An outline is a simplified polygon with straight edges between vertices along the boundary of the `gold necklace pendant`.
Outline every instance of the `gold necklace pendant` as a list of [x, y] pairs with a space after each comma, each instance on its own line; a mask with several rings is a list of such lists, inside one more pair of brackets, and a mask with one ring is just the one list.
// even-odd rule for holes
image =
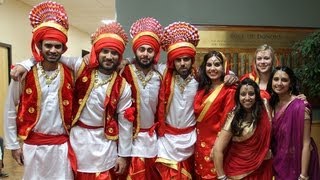
[[153, 70], [150, 70], [146, 76], [144, 78], [144, 75], [142, 73], [144, 72], [137, 70], [135, 72], [138, 78], [141, 82], [144, 90], [147, 84], [151, 79], [153, 76]]
[[49, 86], [58, 75], [60, 70], [60, 66], [59, 65], [55, 71], [54, 71], [52, 75], [48, 76], [48, 75], [43, 68], [43, 67], [40, 63], [38, 67], [39, 69], [42, 77], [43, 76], [44, 76], [46, 85], [48, 85]]
[[185, 88], [192, 79], [193, 77], [194, 76], [190, 75], [185, 79], [183, 79], [180, 75], [176, 74], [175, 77], [175, 82], [176, 82], [181, 93], [181, 94], [183, 93]]
[[94, 77], [95, 75], [94, 84], [94, 88], [97, 88], [106, 84], [110, 81], [111, 81], [112, 75], [108, 75], [106, 79], [101, 80], [98, 75], [98, 70], [95, 70], [95, 74]]

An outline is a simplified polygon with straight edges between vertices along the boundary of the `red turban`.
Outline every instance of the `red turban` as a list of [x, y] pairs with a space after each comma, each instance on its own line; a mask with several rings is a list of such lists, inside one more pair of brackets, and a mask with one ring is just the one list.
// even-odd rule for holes
[[168, 52], [167, 57], [167, 67], [173, 69], [174, 69], [174, 60], [177, 58], [184, 56], [188, 56], [192, 58], [192, 65], [194, 62], [194, 60], [196, 53], [195, 49], [194, 49], [190, 47], [180, 47], [175, 49], [174, 49]]
[[158, 61], [160, 57], [160, 43], [156, 39], [151, 36], [147, 35], [143, 35], [145, 36], [142, 36], [136, 39], [133, 43], [132, 50], [133, 48], [134, 54], [138, 48], [143, 45], [150, 45], [155, 51], [154, 63], [156, 64]]
[[33, 32], [33, 36], [32, 40], [31, 45], [32, 52], [35, 59], [35, 60], [39, 62], [44, 60], [43, 55], [37, 51], [36, 47], [41, 41], [46, 40], [53, 40], [58, 41], [62, 43], [64, 48], [63, 51], [64, 53], [67, 49], [67, 48], [66, 44], [68, 40], [67, 36], [62, 32], [52, 27], [44, 27], [46, 26], [42, 27]]
[[98, 58], [99, 54], [103, 48], [109, 48], [116, 51], [118, 54], [119, 52], [119, 60], [121, 60], [125, 49], [125, 45], [120, 40], [110, 37], [100, 38], [97, 42], [96, 41], [93, 45], [91, 50], [90, 59], [90, 63], [89, 63], [92, 68], [96, 67], [99, 65]]

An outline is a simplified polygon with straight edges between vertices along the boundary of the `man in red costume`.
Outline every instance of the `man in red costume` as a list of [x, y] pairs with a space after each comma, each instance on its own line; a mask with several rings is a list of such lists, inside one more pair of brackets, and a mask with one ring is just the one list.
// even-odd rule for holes
[[193, 162], [191, 158], [194, 152], [194, 145], [196, 141], [196, 133], [195, 126], [196, 122], [194, 114], [193, 105], [194, 97], [198, 87], [198, 83], [195, 78], [196, 76], [195, 72], [192, 67], [195, 61], [196, 47], [199, 41], [199, 37], [197, 29], [193, 26], [187, 23], [181, 22], [177, 22], [171, 24], [164, 29], [164, 33], [161, 40], [164, 50], [167, 51], [167, 67], [164, 71], [163, 81], [162, 82], [159, 95], [159, 103], [158, 116], [160, 125], [158, 133], [158, 157], [156, 161], [156, 166], [161, 175], [162, 179], [192, 179]]
[[[76, 170], [76, 159], [69, 142], [69, 135], [72, 119], [72, 112], [73, 80], [72, 73], [69, 69], [59, 62], [61, 55], [67, 50], [66, 41], [67, 43], [68, 20], [67, 15], [62, 5], [51, 1], [47, 1], [39, 4], [32, 9], [29, 17], [33, 30], [33, 34], [31, 46], [36, 63], [27, 74], [25, 80], [22, 82], [11, 81], [5, 111], [5, 132], [6, 148], [11, 150], [13, 158], [17, 161], [19, 165], [24, 165], [24, 179], [56, 179], [73, 179], [72, 169]], [[25, 142], [22, 149], [19, 144], [19, 138]]]
[[132, 155], [129, 171], [129, 178], [135, 180], [140, 180], [144, 179], [148, 180], [153, 179], [153, 180], [160, 179], [154, 165], [157, 154], [157, 138], [154, 127], [156, 110], [157, 110], [159, 89], [162, 77], [160, 73], [152, 67], [158, 62], [160, 55], [160, 38], [164, 29], [156, 19], [149, 17], [145, 18], [142, 18], [133, 23], [130, 30], [133, 45], [132, 48], [135, 55], [135, 62], [125, 67], [123, 71], [122, 75], [131, 86], [134, 101], [133, 104], [136, 109], [135, 120], [135, 129], [132, 150], [131, 157]]
[[77, 179], [81, 179], [85, 180], [90, 179], [114, 179], [127, 171], [127, 157], [131, 156], [132, 136], [132, 127], [134, 108], [129, 108], [132, 106], [130, 85], [115, 71], [120, 63], [128, 38], [121, 25], [115, 21], [98, 28], [96, 32], [91, 36], [92, 46], [89, 65], [85, 65], [81, 58], [76, 61], [71, 61], [67, 62], [68, 66], [73, 67], [76, 73], [75, 91], [73, 111], [73, 127], [70, 134], [70, 139], [72, 146], [75, 150], [78, 161], [78, 168]]

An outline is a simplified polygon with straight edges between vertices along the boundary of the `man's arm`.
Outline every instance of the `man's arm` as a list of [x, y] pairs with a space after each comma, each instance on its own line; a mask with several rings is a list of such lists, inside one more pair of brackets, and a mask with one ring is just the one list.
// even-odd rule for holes
[[130, 87], [128, 83], [126, 83], [126, 84], [120, 99], [118, 103], [118, 110], [117, 108], [119, 127], [119, 136], [118, 151], [118, 155], [121, 157], [130, 157], [131, 155], [132, 138], [133, 130], [133, 123], [124, 117], [124, 114], [127, 109], [131, 107], [132, 103], [131, 96], [131, 91]]
[[127, 162], [127, 158], [125, 157], [130, 157], [131, 155], [132, 143], [133, 127], [133, 123], [128, 120], [124, 116], [126, 110], [131, 107], [132, 103], [131, 98], [131, 91], [130, 87], [128, 83], [126, 83], [125, 87], [122, 94], [117, 107], [118, 118], [119, 128], [119, 135], [118, 152], [118, 156], [119, 156], [116, 162], [115, 169], [116, 174], [123, 174], [127, 168], [128, 163]]
[[[31, 59], [28, 59], [16, 64], [11, 70], [10, 72], [10, 76], [13, 80], [18, 81], [23, 81], [27, 72], [31, 70], [32, 66], [33, 66], [37, 63], [34, 58], [29, 58]], [[69, 67], [71, 69], [76, 71], [80, 66], [82, 61], [82, 58], [76, 57], [71, 57], [61, 56], [60, 61], [62, 63]]]
[[22, 150], [21, 150], [17, 136], [17, 126], [16, 122], [17, 114], [16, 107], [18, 106], [21, 89], [21, 83], [16, 81], [12, 81], [10, 84], [8, 91], [8, 95], [6, 100], [4, 114], [4, 122], [5, 136], [6, 148], [12, 151], [12, 155], [14, 159], [18, 162], [19, 165], [23, 165], [23, 157]]

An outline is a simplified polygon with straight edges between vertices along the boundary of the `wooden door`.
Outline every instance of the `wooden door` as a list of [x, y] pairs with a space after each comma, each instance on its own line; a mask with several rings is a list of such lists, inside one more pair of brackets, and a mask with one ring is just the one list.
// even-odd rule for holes
[[6, 101], [7, 93], [9, 82], [9, 68], [11, 65], [11, 46], [6, 44], [0, 43], [0, 136], [3, 136], [4, 135], [3, 128], [4, 117], [3, 117], [5, 101]]

